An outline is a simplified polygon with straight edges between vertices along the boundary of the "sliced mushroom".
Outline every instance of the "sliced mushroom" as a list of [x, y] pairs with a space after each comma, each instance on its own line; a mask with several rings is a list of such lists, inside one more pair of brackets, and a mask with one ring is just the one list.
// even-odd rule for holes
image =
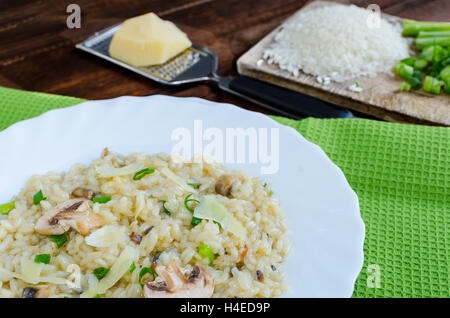
[[71, 195], [76, 198], [84, 198], [88, 200], [92, 200], [96, 195], [96, 193], [92, 190], [86, 188], [78, 187], [76, 189], [75, 188], [71, 194]]
[[237, 183], [239, 182], [239, 178], [237, 176], [225, 174], [221, 176], [220, 176], [215, 185], [215, 189], [216, 193], [220, 194], [227, 197], [231, 196], [232, 187]]
[[183, 269], [179, 267], [176, 261], [172, 260], [168, 266], [157, 266], [156, 270], [163, 279], [163, 281], [147, 282], [144, 287], [144, 294], [146, 298], [208, 298], [213, 294], [214, 288], [214, 281], [212, 276], [205, 268], [195, 265], [187, 278], [183, 273]]
[[92, 230], [101, 226], [105, 223], [102, 216], [91, 211], [90, 210], [89, 201], [85, 199], [71, 199], [58, 205], [43, 215], [37, 222], [35, 228], [38, 233], [45, 235], [60, 235], [72, 228], [76, 230], [82, 235], [86, 235], [92, 231]]
[[54, 287], [54, 285], [34, 285], [36, 286], [31, 286], [25, 287], [22, 294], [22, 298], [49, 298], [51, 294], [51, 292]]

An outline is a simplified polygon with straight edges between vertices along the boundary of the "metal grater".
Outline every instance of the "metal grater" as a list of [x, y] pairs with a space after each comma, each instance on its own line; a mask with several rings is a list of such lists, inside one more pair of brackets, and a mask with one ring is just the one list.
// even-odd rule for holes
[[115, 32], [120, 28], [121, 24], [117, 24], [96, 33], [84, 41], [76, 45], [77, 48], [109, 61], [162, 84], [169, 85], [179, 85], [187, 83], [206, 81], [216, 82], [219, 88], [279, 114], [298, 119], [306, 116], [325, 117], [337, 117], [346, 118], [354, 116], [348, 111], [296, 92], [264, 82], [241, 75], [232, 78], [217, 76], [218, 59], [215, 53], [208, 49], [194, 44], [192, 46], [163, 64], [159, 65], [143, 67], [135, 67], [113, 58], [109, 54], [109, 46]]
[[135, 67], [113, 58], [109, 54], [109, 46], [115, 32], [120, 28], [121, 24], [117, 24], [96, 33], [86, 40], [76, 45], [77, 48], [85, 51], [133, 71], [153, 80], [168, 85], [177, 85], [194, 82], [209, 80], [211, 79], [210, 75], [215, 72], [217, 65], [217, 58], [213, 52], [203, 47], [194, 44], [192, 46], [163, 64], [153, 66], [141, 67]]

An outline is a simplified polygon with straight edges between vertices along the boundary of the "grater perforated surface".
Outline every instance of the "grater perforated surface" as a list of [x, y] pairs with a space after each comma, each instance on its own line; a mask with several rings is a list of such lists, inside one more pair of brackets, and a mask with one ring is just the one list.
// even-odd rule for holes
[[109, 54], [109, 47], [114, 33], [120, 28], [120, 24], [98, 32], [83, 42], [76, 45], [76, 47], [114, 63], [161, 83], [172, 85], [176, 85], [184, 83], [204, 80], [208, 80], [208, 75], [213, 72], [216, 64], [216, 58], [215, 54], [206, 49], [196, 45], [195, 44], [163, 64], [143, 67], [134, 67], [116, 59], [112, 58]]

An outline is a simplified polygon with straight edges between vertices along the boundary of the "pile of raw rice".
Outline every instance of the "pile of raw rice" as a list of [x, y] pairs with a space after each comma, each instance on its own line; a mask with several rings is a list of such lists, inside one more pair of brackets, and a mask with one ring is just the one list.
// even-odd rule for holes
[[361, 76], [373, 76], [379, 72], [391, 73], [396, 62], [409, 56], [408, 42], [401, 36], [401, 29], [382, 18], [377, 28], [370, 11], [353, 6], [339, 5], [332, 5], [319, 8], [301, 10], [298, 14], [284, 24], [275, 36], [274, 43], [264, 53], [264, 59], [270, 64], [277, 64], [280, 69], [288, 71], [294, 76], [298, 76], [300, 71], [322, 78], [329, 78], [335, 81], [340, 82]]
[[[216, 282], [213, 297], [271, 297], [278, 296], [287, 290], [281, 265], [291, 246], [285, 235], [286, 227], [277, 200], [272, 197], [270, 189], [257, 178], [251, 178], [238, 171], [229, 172], [221, 165], [205, 163], [174, 163], [168, 154], [147, 155], [142, 152], [125, 157], [110, 152], [104, 158], [96, 159], [89, 167], [77, 163], [65, 173], [51, 172], [45, 175], [31, 177], [24, 188], [15, 198], [15, 208], [6, 216], [0, 216], [0, 297], [21, 297], [24, 289], [35, 285], [17, 277], [30, 277], [32, 273], [23, 273], [26, 263], [28, 270], [37, 254], [51, 254], [50, 264], [42, 265], [38, 277], [52, 277], [56, 282], [51, 290], [50, 297], [77, 297], [99, 281], [92, 273], [98, 267], [111, 268], [125, 249], [132, 248], [135, 252], [135, 270], [131, 272], [128, 264], [124, 275], [100, 297], [143, 297], [142, 289], [139, 283], [139, 274], [142, 267], [154, 267], [154, 261], [163, 266], [175, 259], [181, 267], [190, 269], [195, 265], [204, 266], [211, 274]], [[89, 240], [73, 229], [67, 231], [68, 241], [59, 248], [47, 236], [36, 233], [35, 222], [47, 211], [58, 204], [70, 199], [72, 191], [78, 187], [88, 188], [112, 199], [106, 203], [90, 203], [94, 212], [100, 214], [106, 221], [108, 236]], [[184, 200], [190, 191], [195, 194], [191, 197], [201, 201], [206, 194], [213, 195], [245, 227], [246, 239], [238, 237], [211, 220], [204, 219], [196, 226], [191, 225], [192, 215], [185, 207]], [[231, 197], [217, 194], [215, 190], [216, 180], [225, 173], [231, 173], [241, 181], [233, 186]], [[153, 167], [155, 171], [139, 180], [133, 180], [133, 172], [112, 177], [105, 176], [105, 172], [109, 172], [124, 168], [134, 171], [139, 167]], [[76, 264], [81, 270], [81, 289], [57, 282], [68, 278], [69, 264]], [[200, 245], [207, 244], [216, 255], [212, 263], [197, 253]], [[37, 205], [33, 205], [33, 195], [41, 189], [45, 199]], [[139, 233], [143, 238], [138, 244], [129, 237], [133, 233]], [[176, 177], [169, 177], [163, 170], [168, 168]], [[166, 201], [165, 206], [171, 214], [164, 213], [161, 201]], [[189, 183], [199, 184], [198, 188], [190, 187]]]

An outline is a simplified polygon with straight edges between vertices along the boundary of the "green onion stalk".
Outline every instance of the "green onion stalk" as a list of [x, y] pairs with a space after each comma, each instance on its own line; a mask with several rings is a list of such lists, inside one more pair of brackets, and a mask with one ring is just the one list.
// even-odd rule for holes
[[438, 45], [446, 47], [446, 46], [450, 46], [450, 36], [443, 36], [441, 37], [419, 38], [416, 38], [415, 43], [416, 47], [420, 50], [428, 46], [433, 45]]
[[450, 31], [450, 22], [426, 22], [410, 20], [408, 20], [404, 22], [404, 28], [402, 34], [404, 36], [416, 36], [422, 31], [431, 32], [435, 32]]
[[418, 38], [422, 38], [439, 37], [445, 37], [450, 36], [450, 31], [420, 31], [418, 35]]
[[430, 76], [426, 76], [425, 79], [423, 88], [425, 92], [431, 93], [437, 95], [441, 94], [440, 93], [441, 87], [444, 83], [438, 79], [434, 77]]

